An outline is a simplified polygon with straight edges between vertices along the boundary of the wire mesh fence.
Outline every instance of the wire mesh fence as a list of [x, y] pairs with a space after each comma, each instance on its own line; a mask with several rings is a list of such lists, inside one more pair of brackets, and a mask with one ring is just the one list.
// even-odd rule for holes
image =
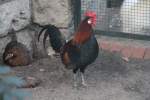
[[83, 13], [88, 10], [92, 10], [96, 12], [97, 14], [97, 24], [95, 28], [97, 30], [108, 31], [121, 32], [133, 34], [148, 35], [150, 36], [150, 0], [81, 0], [81, 18], [83, 18]]

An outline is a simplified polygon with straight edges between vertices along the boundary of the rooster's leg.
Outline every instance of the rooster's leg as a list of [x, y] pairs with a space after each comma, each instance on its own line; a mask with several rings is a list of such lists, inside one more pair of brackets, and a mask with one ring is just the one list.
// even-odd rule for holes
[[85, 67], [81, 67], [83, 68], [80, 68], [81, 76], [81, 83], [83, 86], [87, 86], [87, 84], [86, 84], [84, 75]]
[[73, 70], [74, 76], [74, 81], [73, 79], [74, 83], [74, 87], [77, 87], [77, 75], [78, 77], [77, 73], [78, 75], [77, 71], [78, 73], [78, 68], [77, 68]]
[[86, 82], [85, 81], [84, 73], [81, 72], [81, 83], [83, 86], [87, 86]]
[[77, 74], [74, 74], [74, 78], [73, 82], [74, 80], [73, 86], [76, 87], [77, 87]]

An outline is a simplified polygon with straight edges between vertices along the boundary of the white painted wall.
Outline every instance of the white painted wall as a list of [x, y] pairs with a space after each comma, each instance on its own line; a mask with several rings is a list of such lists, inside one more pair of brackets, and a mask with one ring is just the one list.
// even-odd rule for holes
[[149, 34], [150, 36], [150, 33], [148, 32], [146, 33], [147, 30], [150, 30], [150, 0], [126, 0], [122, 3], [124, 4], [122, 5], [120, 13], [121, 13], [122, 27], [122, 31], [125, 32], [131, 33], [142, 34]]

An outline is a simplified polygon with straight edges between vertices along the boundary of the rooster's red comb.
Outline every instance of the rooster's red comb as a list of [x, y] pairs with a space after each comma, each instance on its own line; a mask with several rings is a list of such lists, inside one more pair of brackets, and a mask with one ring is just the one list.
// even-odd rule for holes
[[92, 11], [86, 11], [84, 15], [89, 17], [93, 17], [96, 18], [96, 12]]

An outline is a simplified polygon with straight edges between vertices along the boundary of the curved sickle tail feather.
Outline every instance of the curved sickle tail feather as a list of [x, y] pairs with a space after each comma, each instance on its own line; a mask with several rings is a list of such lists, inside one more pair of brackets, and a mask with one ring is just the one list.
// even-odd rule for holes
[[52, 47], [56, 52], [60, 52], [60, 48], [62, 47], [65, 42], [65, 40], [62, 35], [59, 29], [60, 28], [55, 27], [57, 26], [51, 25], [45, 25], [41, 30], [39, 33], [38, 38], [38, 42], [40, 39], [40, 37], [42, 33], [44, 33], [43, 44], [43, 45], [45, 49], [46, 40], [49, 35], [49, 40]]
[[44, 30], [47, 30], [50, 25], [47, 25], [43, 26], [43, 27], [39, 33], [38, 38], [38, 42], [40, 38], [40, 37]]
[[46, 30], [44, 36], [43, 41], [44, 49], [45, 47], [46, 40], [49, 34], [47, 33], [49, 33], [48, 30]]

